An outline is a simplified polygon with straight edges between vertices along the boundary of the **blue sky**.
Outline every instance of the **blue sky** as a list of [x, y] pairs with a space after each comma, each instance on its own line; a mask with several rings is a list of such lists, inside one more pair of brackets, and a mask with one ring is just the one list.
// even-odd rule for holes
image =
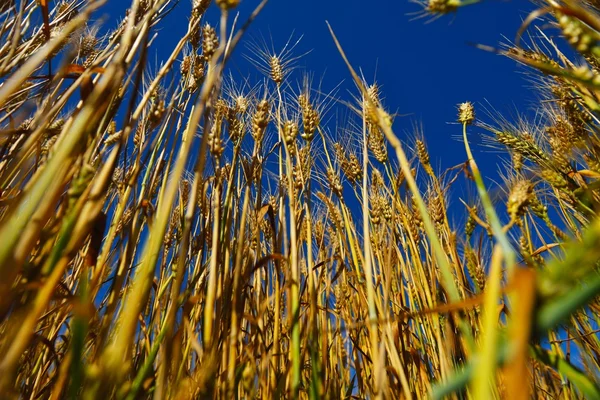
[[[329, 21], [354, 66], [362, 68], [367, 79], [375, 78], [382, 88], [388, 110], [403, 115], [396, 120], [394, 129], [403, 138], [416, 121], [422, 124], [434, 166], [441, 170], [466, 160], [464, 146], [453, 137], [460, 133], [460, 126], [449, 124], [456, 119], [456, 104], [469, 100], [475, 103], [479, 116], [489, 121], [481, 106], [492, 107], [506, 115], [531, 112], [531, 104], [537, 96], [524, 74], [525, 69], [516, 65], [512, 60], [475, 48], [470, 42], [496, 46], [507, 38], [513, 40], [521, 23], [533, 6], [526, 2], [489, 1], [467, 7], [434, 21], [427, 18], [415, 20], [413, 14], [423, 9], [420, 5], [404, 0], [383, 0], [368, 2], [361, 0], [270, 0], [263, 12], [253, 24], [246, 37], [271, 37], [276, 49], [283, 46], [292, 33], [304, 36], [297, 48], [299, 55], [310, 50], [297, 64], [303, 68], [314, 73], [316, 81], [324, 76], [324, 90], [331, 89], [343, 81], [338, 95], [350, 99], [347, 90], [353, 89], [350, 76], [336, 49], [324, 21]], [[151, 58], [158, 61], [165, 58], [179, 38], [185, 33], [191, 0], [183, 0], [161, 25]], [[499, 161], [496, 154], [477, 146], [475, 141], [475, 155], [485, 175], [494, 175]], [[241, 55], [248, 52], [245, 46], [240, 46], [229, 67], [235, 71], [261, 77]], [[130, 1], [109, 0], [103, 11], [110, 16], [109, 25], [114, 26], [114, 17], [121, 16]], [[242, 0], [239, 10], [242, 21], [257, 4], [259, 0]], [[218, 9], [213, 5], [207, 20], [214, 24], [218, 21]], [[473, 135], [479, 132], [472, 128]]]

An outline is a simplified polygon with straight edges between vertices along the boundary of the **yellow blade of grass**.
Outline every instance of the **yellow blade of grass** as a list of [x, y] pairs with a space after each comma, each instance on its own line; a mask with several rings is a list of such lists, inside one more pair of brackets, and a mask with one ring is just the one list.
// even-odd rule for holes
[[490, 399], [494, 398], [494, 393], [491, 389], [495, 382], [495, 377], [497, 360], [498, 316], [497, 310], [499, 297], [501, 292], [500, 287], [502, 276], [502, 261], [503, 255], [500, 247], [496, 245], [493, 251], [488, 280], [486, 284], [486, 288], [484, 296], [484, 304], [482, 334], [482, 338], [480, 350], [480, 362], [476, 370], [472, 385], [473, 399]]
[[514, 295], [511, 297], [512, 301], [512, 311], [509, 324], [509, 339], [512, 349], [512, 357], [504, 368], [504, 375], [506, 379], [506, 393], [511, 399], [520, 400], [525, 400], [529, 398], [529, 394], [530, 374], [527, 367], [529, 350], [529, 343], [532, 327], [531, 325], [535, 302], [535, 280], [536, 274], [534, 270], [530, 269], [517, 269], [513, 277]]

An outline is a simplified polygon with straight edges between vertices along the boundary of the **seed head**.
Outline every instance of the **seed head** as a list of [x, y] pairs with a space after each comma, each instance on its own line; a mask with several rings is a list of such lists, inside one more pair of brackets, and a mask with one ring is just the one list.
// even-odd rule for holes
[[362, 172], [361, 166], [359, 161], [355, 154], [351, 154], [347, 158], [345, 151], [340, 143], [334, 143], [334, 147], [336, 155], [337, 160], [340, 165], [342, 171], [348, 180], [353, 186], [359, 183]]
[[229, 130], [228, 130], [230, 138], [233, 143], [237, 143], [241, 137], [242, 138], [245, 131], [245, 126], [242, 120], [238, 114], [238, 108], [237, 103], [230, 107], [227, 107], [226, 112], [226, 119], [229, 126]]
[[522, 170], [523, 166], [523, 157], [522, 153], [518, 152], [512, 152], [511, 156], [513, 168], [518, 172]]
[[63, 127], [65, 124], [65, 120], [62, 118], [58, 118], [53, 121], [53, 122], [49, 124], [46, 130], [46, 134], [49, 138], [50, 137], [57, 135], [61, 132]]
[[56, 142], [58, 138], [57, 136], [52, 136], [54, 137], [50, 137], [43, 142], [41, 149], [41, 155], [43, 159], [47, 158], [51, 151], [53, 146]]
[[240, 2], [240, 0], [216, 0], [216, 4], [223, 10], [229, 10], [238, 6]]
[[485, 287], [486, 278], [485, 273], [483, 269], [480, 264], [479, 260], [476, 253], [470, 247], [465, 250], [465, 262], [470, 276], [479, 291], [483, 291]]
[[343, 191], [343, 187], [340, 181], [339, 176], [332, 168], [327, 168], [327, 178], [329, 182], [330, 187], [333, 193], [337, 195], [338, 197], [342, 197]]
[[470, 125], [475, 119], [475, 115], [474, 108], [471, 102], [463, 102], [465, 103], [461, 103], [458, 107], [459, 112], [458, 115], [458, 122], [462, 123], [463, 124]]
[[286, 144], [291, 155], [295, 155], [295, 142], [298, 135], [298, 125], [294, 120], [289, 120], [284, 123], [283, 128], [283, 137]]
[[465, 232], [466, 236], [470, 239], [475, 229], [476, 225], [475, 219], [474, 219], [473, 215], [469, 213], [469, 215], [467, 221], [465, 225]]
[[427, 11], [432, 14], [445, 14], [456, 11], [460, 5], [460, 1], [454, 0], [429, 0], [426, 5]]
[[82, 59], [89, 57], [96, 53], [97, 47], [99, 43], [98, 39], [95, 35], [95, 30], [91, 30], [85, 33], [80, 39], [79, 44], [79, 57]]
[[125, 226], [129, 225], [129, 223], [131, 223], [133, 215], [132, 209], [131, 208], [127, 208], [124, 212], [122, 217], [119, 221], [116, 227], [116, 234], [120, 234], [123, 230]]
[[211, 0], [193, 0], [192, 9], [192, 14], [197, 17], [201, 16], [206, 11], [210, 4]]
[[301, 135], [302, 138], [307, 141], [311, 141], [318, 126], [320, 122], [319, 114], [312, 105], [309, 100], [307, 95], [301, 94], [298, 99], [302, 114], [304, 131]]
[[238, 95], [235, 99], [235, 105], [234, 103], [235, 112], [239, 114], [243, 114], [247, 111], [248, 107], [248, 100], [245, 96], [241, 95]]
[[379, 195], [374, 195], [376, 196], [371, 196], [371, 205], [370, 214], [371, 220], [374, 225], [378, 225], [381, 221], [382, 215], [381, 202], [380, 200], [381, 196]]
[[568, 182], [561, 173], [549, 168], [541, 170], [541, 177], [551, 184], [554, 188], [559, 189], [566, 189], [570, 186]]
[[264, 135], [264, 132], [268, 124], [269, 120], [269, 104], [267, 100], [263, 99], [256, 105], [256, 110], [252, 116], [251, 121], [251, 132], [252, 136], [256, 142], [261, 142]]
[[195, 59], [193, 71], [193, 75], [196, 80], [200, 81], [204, 78], [206, 70], [205, 66], [205, 62], [202, 56], [196, 56]]
[[278, 85], [282, 84], [283, 78], [283, 66], [282, 66], [280, 58], [277, 56], [271, 56], [269, 59], [270, 75], [272, 80]]
[[433, 170], [430, 163], [430, 157], [425, 144], [422, 140], [417, 140], [416, 143], [417, 154], [420, 161], [428, 175], [433, 176], [434, 174]]
[[226, 103], [223, 99], [219, 99], [215, 106], [215, 110], [213, 118], [213, 121], [208, 138], [208, 142], [211, 153], [218, 159], [224, 151], [223, 142], [221, 138], [222, 124], [228, 109], [228, 107]]
[[410, 213], [408, 209], [405, 213], [405, 220], [407, 223], [407, 231], [415, 242], [419, 243], [421, 237], [420, 233], [423, 229], [424, 223], [418, 210], [416, 204], [412, 198]]
[[532, 183], [526, 180], [518, 180], [513, 186], [510, 192], [509, 197], [507, 203], [507, 209], [509, 214], [511, 218], [515, 219], [523, 215], [525, 209], [529, 204], [533, 196], [533, 187]]
[[367, 144], [369, 148], [373, 153], [375, 157], [379, 162], [384, 163], [387, 161], [388, 157], [387, 149], [383, 133], [378, 126], [374, 125], [369, 125], [369, 133], [367, 139]]
[[385, 182], [383, 177], [381, 173], [378, 169], [374, 168], [372, 171], [371, 178], [371, 184], [372, 190], [377, 191], [382, 190], [385, 186]]
[[559, 64], [554, 60], [544, 53], [540, 51], [536, 50], [528, 50], [514, 47], [510, 47], [507, 51], [508, 56], [517, 59], [519, 62], [521, 59], [530, 60], [536, 63], [545, 64], [553, 68], [560, 68], [560, 64]]
[[367, 88], [368, 101], [364, 101], [364, 111], [366, 120], [369, 124], [376, 125], [378, 121], [377, 112], [377, 108], [380, 104], [379, 91], [379, 87], [376, 83]]
[[429, 199], [428, 210], [430, 214], [432, 221], [437, 225], [441, 225], [444, 221], [444, 216], [445, 212], [443, 202], [441, 198], [436, 194], [432, 194]]
[[184, 57], [180, 65], [180, 72], [183, 77], [184, 77], [189, 73], [191, 66], [192, 62], [191, 61], [191, 56], [188, 55]]
[[219, 46], [219, 40], [216, 33], [215, 29], [208, 24], [206, 24], [202, 30], [202, 36], [203, 40], [202, 43], [202, 47], [203, 55], [205, 60], [209, 60], [214, 54], [216, 50]]
[[379, 103], [380, 89], [378, 84], [374, 83], [367, 88], [367, 94], [370, 100], [375, 103]]
[[309, 145], [304, 147], [300, 148], [298, 152], [298, 160], [304, 181], [307, 181], [310, 175], [312, 163], [312, 159]]
[[581, 54], [588, 54], [592, 49], [598, 45], [599, 35], [578, 19], [562, 13], [557, 13], [557, 20], [567, 41]]
[[144, 142], [146, 135], [145, 129], [145, 125], [141, 124], [139, 124], [136, 129], [134, 135], [133, 140], [134, 146], [138, 147]]
[[328, 196], [321, 192], [317, 192], [317, 196], [323, 203], [327, 208], [330, 218], [336, 231], [340, 232], [343, 231], [343, 220], [341, 212], [331, 199]]
[[158, 92], [154, 91], [156, 92], [151, 95], [150, 102], [150, 110], [148, 119], [151, 127], [156, 127], [160, 122], [165, 112], [165, 103], [164, 99], [160, 96]]

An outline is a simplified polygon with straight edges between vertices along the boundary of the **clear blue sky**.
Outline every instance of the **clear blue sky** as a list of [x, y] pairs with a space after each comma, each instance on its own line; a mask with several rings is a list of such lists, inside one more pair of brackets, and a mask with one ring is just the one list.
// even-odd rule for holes
[[[346, 90], [352, 89], [351, 79], [334, 45], [325, 22], [329, 21], [354, 66], [362, 68], [368, 80], [375, 76], [382, 87], [388, 111], [407, 115], [396, 120], [394, 127], [401, 136], [416, 122], [422, 123], [434, 166], [449, 167], [465, 160], [464, 146], [451, 137], [461, 133], [459, 126], [447, 124], [456, 119], [456, 104], [468, 100], [475, 103], [480, 117], [485, 117], [480, 105], [489, 104], [499, 111], [513, 115], [517, 112], [531, 114], [531, 104], [536, 95], [523, 73], [524, 69], [511, 60], [476, 48], [468, 44], [473, 42], [495, 46], [506, 38], [513, 39], [521, 23], [533, 6], [526, 2], [489, 1], [462, 8], [458, 12], [428, 23], [428, 18], [417, 20], [410, 14], [422, 10], [420, 5], [402, 0], [381, 0], [377, 1], [351, 0], [270, 0], [263, 12], [254, 23], [247, 36], [272, 36], [276, 49], [284, 44], [292, 32], [305, 36], [298, 47], [298, 53], [311, 52], [299, 61], [299, 65], [314, 73], [317, 79], [324, 75], [324, 89], [335, 87], [340, 81], [345, 80], [339, 92], [341, 96], [348, 96]], [[178, 39], [185, 33], [191, 0], [181, 0], [175, 11], [170, 14], [161, 26], [151, 59], [161, 60], [165, 57]], [[476, 147], [475, 154], [484, 172], [493, 175], [497, 167], [497, 155]], [[121, 16], [130, 1], [110, 0], [103, 10], [110, 15], [109, 26], [114, 24], [114, 17]], [[248, 51], [242, 45], [230, 65], [232, 69], [246, 73], [253, 69], [240, 55]], [[239, 10], [243, 21], [257, 4], [259, 0], [242, 0]], [[215, 5], [207, 19], [214, 24], [219, 20]]]

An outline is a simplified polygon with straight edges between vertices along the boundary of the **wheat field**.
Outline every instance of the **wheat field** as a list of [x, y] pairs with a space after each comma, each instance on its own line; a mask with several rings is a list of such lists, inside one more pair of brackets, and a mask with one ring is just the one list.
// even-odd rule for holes
[[[417, 127], [409, 137], [396, 131], [398, 116], [386, 107], [381, 86], [364, 78], [354, 63], [371, 60], [348, 60], [332, 28], [330, 38], [339, 51], [330, 57], [345, 61], [354, 92], [323, 91], [310, 74], [294, 68], [302, 54], [293, 38], [279, 48], [248, 39], [246, 32], [268, 2], [253, 0], [254, 13], [237, 14], [238, 0], [200, 0], [132, 0], [124, 18], [105, 21], [101, 30], [91, 18], [107, 4], [104, 0], [12, 0], [0, 4], [0, 398], [13, 399], [288, 399], [600, 399], [600, 2], [535, 0], [535, 11], [525, 16], [515, 41], [484, 50], [507, 57], [525, 68], [537, 91], [537, 117], [531, 120], [487, 112], [469, 101], [456, 105], [455, 133], [464, 146], [464, 163], [440, 171], [431, 163], [426, 132]], [[187, 30], [156, 68], [150, 68], [151, 46], [172, 6], [188, 8]], [[477, 0], [420, 0], [412, 5], [422, 21], [449, 18]], [[506, 162], [498, 165], [500, 181], [482, 175], [472, 151], [474, 135], [483, 132], [483, 145], [504, 153]], [[261, 78], [251, 83], [234, 79], [227, 61], [241, 51]], [[330, 117], [342, 107], [349, 116], [342, 125]], [[470, 196], [459, 196], [454, 188], [469, 189]], [[208, 19], [209, 6], [221, 17]]]

